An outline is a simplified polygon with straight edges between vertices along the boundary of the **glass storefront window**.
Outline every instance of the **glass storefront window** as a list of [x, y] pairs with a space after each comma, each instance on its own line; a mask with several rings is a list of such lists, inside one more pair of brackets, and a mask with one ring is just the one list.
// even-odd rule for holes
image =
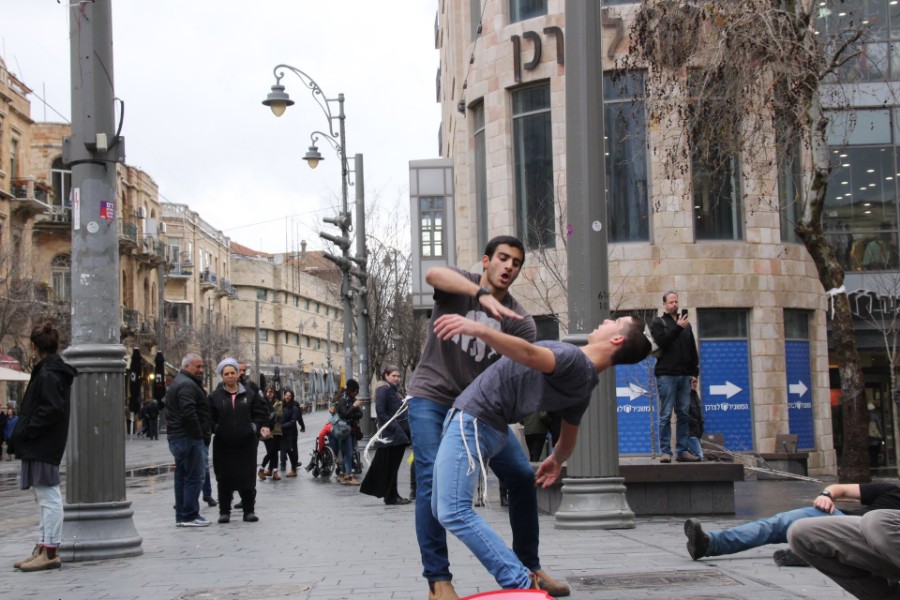
[[900, 40], [900, 3], [895, 0], [831, 0], [820, 2], [816, 23], [816, 32], [827, 44], [826, 53], [830, 55], [846, 43], [851, 35], [863, 28], [864, 34], [862, 38], [848, 47], [844, 53], [851, 58], [839, 66], [829, 80], [845, 83], [854, 83], [900, 79], [900, 54], [891, 41]]
[[545, 83], [514, 91], [512, 95], [513, 128], [514, 138], [514, 169], [516, 190], [517, 236], [524, 240], [528, 249], [555, 248], [555, 203], [552, 148], [552, 131], [549, 84]]
[[644, 73], [605, 73], [603, 84], [605, 131], [605, 155], [608, 208], [610, 223], [609, 242], [649, 241], [649, 220], [646, 131], [644, 105]]
[[849, 271], [864, 271], [894, 269], [899, 265], [897, 245], [897, 179], [900, 175], [900, 158], [896, 152], [897, 125], [896, 109], [837, 111], [830, 114], [828, 137], [832, 167], [825, 206], [824, 227], [843, 267]]

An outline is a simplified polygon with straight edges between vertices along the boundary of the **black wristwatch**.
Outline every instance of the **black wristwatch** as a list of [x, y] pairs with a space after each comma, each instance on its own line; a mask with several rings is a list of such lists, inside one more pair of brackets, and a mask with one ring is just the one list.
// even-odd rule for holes
[[833, 500], [833, 496], [831, 492], [830, 491], [826, 489], [827, 490], [824, 490], [818, 495], [827, 497]]
[[475, 300], [479, 300], [481, 296], [486, 295], [490, 295], [491, 291], [482, 285], [476, 292], [474, 296]]

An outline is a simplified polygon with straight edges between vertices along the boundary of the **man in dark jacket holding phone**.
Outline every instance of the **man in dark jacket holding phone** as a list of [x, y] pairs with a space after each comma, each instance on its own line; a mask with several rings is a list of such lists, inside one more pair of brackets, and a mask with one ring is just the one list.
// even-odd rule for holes
[[678, 462], [694, 462], [700, 459], [690, 452], [688, 444], [691, 377], [699, 376], [699, 358], [696, 343], [686, 309], [679, 314], [679, 304], [677, 292], [667, 291], [663, 296], [663, 315], [654, 318], [650, 325], [650, 332], [659, 350], [655, 370], [659, 393], [659, 437], [662, 463], [670, 463], [672, 459], [671, 436], [671, 417], [674, 408], [676, 418], [676, 436], [675, 457]]

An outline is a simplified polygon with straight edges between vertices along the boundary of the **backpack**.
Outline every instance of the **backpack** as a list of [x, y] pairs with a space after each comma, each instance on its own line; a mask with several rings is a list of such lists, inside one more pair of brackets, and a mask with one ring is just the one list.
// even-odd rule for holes
[[351, 427], [347, 421], [343, 419], [336, 413], [331, 417], [331, 422], [332, 426], [331, 431], [331, 435], [338, 441], [345, 439], [351, 434]]
[[662, 352], [652, 335], [650, 328], [648, 323], [645, 326], [644, 334], [651, 343], [651, 349], [650, 356], [657, 358], [661, 356]]

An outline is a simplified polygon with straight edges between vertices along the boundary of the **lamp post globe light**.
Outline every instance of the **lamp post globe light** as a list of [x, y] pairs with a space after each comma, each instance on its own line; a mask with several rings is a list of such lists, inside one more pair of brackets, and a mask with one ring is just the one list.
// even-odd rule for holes
[[[336, 257], [327, 252], [322, 255], [339, 266], [342, 272], [341, 294], [343, 311], [344, 368], [348, 378], [352, 375], [352, 316], [350, 275], [353, 267], [349, 254], [350, 243], [349, 234], [352, 221], [348, 206], [349, 168], [346, 153], [346, 135], [345, 128], [344, 95], [340, 94], [335, 98], [328, 98], [320, 86], [307, 74], [298, 68], [285, 64], [279, 64], [274, 67], [273, 71], [276, 81], [262, 104], [269, 107], [275, 116], [282, 116], [288, 106], [295, 104], [280, 82], [287, 72], [294, 73], [311, 92], [313, 98], [324, 112], [328, 123], [328, 132], [314, 131], [311, 135], [312, 144], [304, 158], [313, 169], [324, 159], [315, 145], [320, 138], [330, 143], [337, 153], [341, 163], [341, 213], [332, 219], [327, 217], [322, 220], [337, 226], [342, 230], [340, 237], [321, 232], [320, 236], [336, 244], [342, 251], [342, 257]], [[333, 103], [337, 103], [338, 111], [335, 116], [331, 108]], [[337, 121], [337, 131], [335, 131], [335, 121]]]

